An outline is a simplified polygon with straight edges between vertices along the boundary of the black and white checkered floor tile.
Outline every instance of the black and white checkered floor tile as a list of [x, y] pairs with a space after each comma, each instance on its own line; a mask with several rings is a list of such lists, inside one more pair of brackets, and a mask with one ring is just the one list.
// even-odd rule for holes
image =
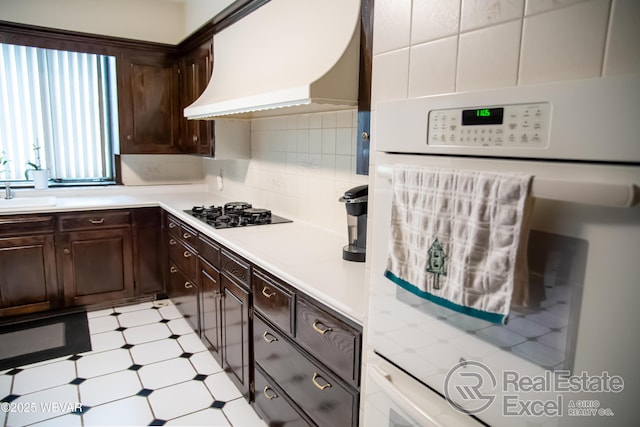
[[31, 425], [51, 427], [119, 425], [136, 426], [159, 425], [224, 426], [265, 426], [200, 340], [170, 300], [162, 300], [88, 313], [92, 351], [7, 370], [0, 373], [0, 426], [15, 427]]

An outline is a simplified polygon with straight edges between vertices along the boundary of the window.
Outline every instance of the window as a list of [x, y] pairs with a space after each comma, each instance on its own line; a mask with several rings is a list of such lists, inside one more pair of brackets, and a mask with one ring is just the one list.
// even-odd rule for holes
[[10, 162], [5, 165], [6, 172], [0, 178], [15, 181], [26, 180], [25, 173], [30, 167], [28, 163], [40, 164], [43, 169], [49, 169], [51, 179], [57, 182], [109, 182], [114, 180], [113, 148], [118, 146], [117, 93], [115, 57], [4, 44], [0, 44], [0, 154]]

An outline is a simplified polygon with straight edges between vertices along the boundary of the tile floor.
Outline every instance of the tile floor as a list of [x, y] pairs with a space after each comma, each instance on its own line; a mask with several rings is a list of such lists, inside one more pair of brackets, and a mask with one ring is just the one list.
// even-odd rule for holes
[[169, 299], [92, 312], [88, 313], [92, 347], [92, 351], [20, 367], [0, 372], [0, 427], [39, 426], [131, 426], [164, 425], [265, 427], [265, 423], [259, 418]]

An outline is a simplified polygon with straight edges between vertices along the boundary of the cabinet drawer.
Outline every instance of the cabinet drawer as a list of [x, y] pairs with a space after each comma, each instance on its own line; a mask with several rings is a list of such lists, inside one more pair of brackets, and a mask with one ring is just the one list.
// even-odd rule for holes
[[202, 235], [199, 235], [198, 240], [198, 254], [207, 261], [213, 266], [219, 269], [220, 267], [220, 247], [218, 244]]
[[288, 401], [283, 392], [276, 386], [272, 380], [268, 379], [259, 367], [256, 367], [255, 374], [255, 404], [256, 411], [260, 414], [267, 424], [271, 426], [294, 427], [307, 427], [309, 425]]
[[265, 371], [296, 403], [314, 422], [321, 426], [345, 426], [354, 425], [357, 415], [358, 400], [355, 392], [345, 386], [325, 368], [313, 362], [296, 349], [286, 338], [265, 323], [257, 314], [254, 318], [254, 332], [253, 337], [256, 363], [260, 365]]
[[197, 255], [194, 250], [185, 245], [183, 242], [173, 237], [169, 237], [169, 256], [170, 262], [174, 264], [191, 280], [197, 280]]
[[287, 290], [283, 287], [278, 285], [276, 281], [259, 272], [254, 270], [253, 274], [252, 283], [254, 307], [263, 314], [267, 319], [287, 333], [292, 334], [292, 314], [294, 295]]
[[356, 385], [359, 380], [359, 353], [361, 334], [332, 315], [298, 298], [296, 305], [296, 340], [311, 353], [342, 377]]
[[195, 249], [197, 247], [197, 243], [198, 233], [197, 231], [176, 218], [170, 215], [168, 215], [166, 219], [166, 228], [171, 236], [175, 238], [183, 241]]
[[77, 214], [61, 215], [58, 222], [60, 231], [85, 230], [101, 229], [105, 228], [122, 227], [126, 227], [130, 226], [130, 211], [94, 211], [94, 212], [83, 214]]
[[18, 215], [13, 215], [9, 216], [0, 216], [0, 236], [21, 236], [28, 233], [52, 233], [54, 228], [54, 217], [50, 215], [30, 215], [26, 216]]
[[168, 289], [168, 293], [178, 309], [185, 319], [198, 334], [200, 330], [200, 319], [199, 288], [192, 280], [184, 275], [174, 264], [170, 264], [170, 269]]
[[244, 285], [249, 289], [250, 273], [250, 266], [248, 262], [236, 255], [222, 248], [221, 253], [221, 271], [234, 279], [239, 283]]

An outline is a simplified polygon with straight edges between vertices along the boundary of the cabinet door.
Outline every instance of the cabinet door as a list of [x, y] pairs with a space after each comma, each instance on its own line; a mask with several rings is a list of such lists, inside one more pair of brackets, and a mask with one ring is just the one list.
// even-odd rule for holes
[[213, 56], [212, 51], [212, 40], [208, 41], [186, 54], [181, 61], [180, 78], [180, 96], [181, 136], [181, 148], [183, 152], [204, 155], [213, 155], [213, 122], [206, 120], [188, 120], [183, 117], [183, 110], [197, 99], [205, 89], [210, 79], [213, 70], [212, 63]]
[[184, 274], [174, 263], [170, 261], [169, 274], [168, 294], [180, 312], [196, 333], [200, 335], [201, 328], [200, 319], [200, 295], [198, 285]]
[[236, 283], [223, 272], [221, 276], [221, 281], [223, 293], [222, 315], [223, 327], [223, 365], [225, 370], [247, 400], [249, 397], [250, 378], [249, 373], [249, 339], [249, 308], [250, 300], [248, 291]]
[[204, 259], [200, 258], [199, 262], [200, 270], [200, 278], [202, 309], [201, 324], [202, 335], [205, 339], [205, 343], [216, 360], [222, 365], [222, 323], [221, 308], [222, 310], [221, 295], [220, 272], [214, 267], [207, 263]]
[[141, 54], [135, 53], [125, 54], [119, 64], [118, 73], [118, 85], [121, 154], [179, 153], [178, 96], [178, 71], [177, 66], [169, 55], [161, 52], [156, 54], [148, 53]]
[[136, 295], [153, 294], [151, 293], [163, 292], [161, 255], [162, 237], [160, 225], [161, 223], [161, 208], [157, 207], [150, 208], [140, 208], [132, 211], [133, 219], [134, 278], [136, 291]]
[[91, 304], [116, 299], [131, 297], [134, 293], [132, 240], [130, 228], [115, 228], [92, 231], [83, 231], [63, 233], [56, 236], [56, 244], [58, 253], [59, 271], [59, 276], [62, 280], [67, 305], [74, 305]]
[[0, 316], [23, 314], [51, 309], [58, 305], [58, 292], [56, 276], [54, 241], [53, 235], [37, 235], [25, 237], [6, 238], [0, 239]]

